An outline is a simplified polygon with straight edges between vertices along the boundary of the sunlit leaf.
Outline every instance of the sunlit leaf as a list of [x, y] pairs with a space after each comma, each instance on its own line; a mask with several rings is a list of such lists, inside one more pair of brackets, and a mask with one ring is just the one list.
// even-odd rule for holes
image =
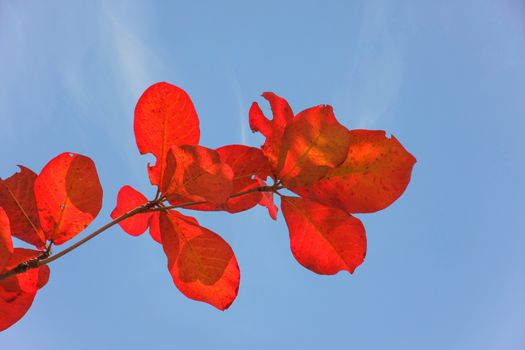
[[40, 222], [47, 239], [58, 245], [68, 241], [90, 224], [100, 211], [102, 203], [102, 190], [94, 163], [90, 158], [78, 154], [64, 153], [49, 161], [35, 181], [35, 194]]
[[161, 184], [166, 156], [171, 146], [189, 144], [198, 145], [200, 134], [198, 117], [190, 97], [184, 90], [165, 82], [160, 82], [149, 87], [140, 98], [135, 108], [134, 127], [135, 136], [138, 148], [141, 154], [152, 153], [157, 159], [156, 164], [149, 169], [150, 181], [155, 185]]
[[[46, 265], [35, 269], [31, 269], [26, 272], [4, 279], [0, 281], [0, 331], [7, 329], [23, 317], [31, 306], [34, 298], [38, 289], [43, 287], [46, 284], [49, 277], [49, 269]], [[0, 273], [10, 270], [25, 261], [38, 257], [42, 253], [39, 251], [19, 248], [15, 248], [8, 263]]]
[[286, 127], [282, 140], [277, 167], [278, 177], [286, 187], [293, 187], [307, 184], [320, 179], [332, 168], [340, 164], [345, 160], [350, 141], [347, 129], [337, 121], [330, 106], [316, 106], [303, 111], [296, 116]]
[[0, 207], [3, 207], [10, 221], [12, 234], [16, 237], [39, 248], [43, 247], [45, 243], [45, 238], [40, 226], [34, 191], [34, 185], [37, 175], [29, 169], [20, 165], [20, 172], [16, 173], [7, 179], [0, 181]]
[[293, 191], [302, 196], [317, 201], [326, 205], [339, 208], [351, 213], [366, 213], [378, 211], [387, 207], [402, 195], [410, 180], [412, 168], [417, 160], [409, 153], [405, 149], [394, 136], [387, 138], [384, 131], [358, 130], [349, 131], [350, 143], [346, 159], [341, 165], [329, 171], [323, 179], [307, 186], [292, 188]]
[[291, 250], [294, 256], [301, 265], [319, 274], [335, 274], [343, 269], [351, 273], [363, 262], [366, 252], [366, 239], [365, 230], [360, 220], [346, 213], [339, 209], [327, 207], [312, 201], [303, 198], [283, 196], [281, 205], [283, 214], [289, 229]]
[[195, 220], [173, 211], [160, 213], [160, 227], [163, 248], [168, 258], [168, 268], [175, 284], [180, 291], [189, 298], [210, 304], [221, 310], [228, 308], [237, 296], [240, 278], [240, 274], [237, 261], [231, 248], [221, 237], [209, 230], [198, 225]]
[[[140, 206], [148, 202], [147, 198], [141, 193], [128, 185], [124, 185], [119, 191], [117, 198], [117, 204], [110, 216], [115, 219]], [[144, 233], [148, 227], [150, 216], [151, 218], [152, 212], [147, 213], [137, 214], [119, 222], [120, 227], [127, 233], [133, 236], [138, 236]]]
[[275, 171], [278, 166], [279, 153], [281, 149], [281, 144], [284, 132], [287, 125], [293, 118], [293, 112], [286, 100], [270, 92], [266, 92], [261, 95], [270, 102], [273, 116], [272, 120], [267, 119], [264, 115], [258, 104], [254, 102], [251, 107], [249, 113], [249, 120], [252, 131], [260, 131], [266, 138], [265, 142], [261, 148], [264, 154], [269, 160], [273, 170]]
[[163, 176], [164, 180], [161, 189], [162, 192], [171, 203], [182, 203], [194, 201], [208, 201], [215, 204], [224, 203], [232, 193], [233, 189], [233, 171], [226, 163], [222, 162], [217, 151], [200, 146], [186, 145], [181, 146], [172, 146], [167, 155], [165, 172]]

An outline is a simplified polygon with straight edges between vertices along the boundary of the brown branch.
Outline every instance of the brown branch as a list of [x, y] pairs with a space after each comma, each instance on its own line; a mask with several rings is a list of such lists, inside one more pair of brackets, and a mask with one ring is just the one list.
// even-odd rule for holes
[[[207, 201], [198, 201], [190, 202], [169, 206], [162, 205], [161, 200], [165, 198], [162, 197], [146, 203], [122, 215], [96, 230], [84, 238], [65, 249], [54, 255], [50, 256], [51, 252], [51, 244], [45, 249], [39, 257], [30, 260], [22, 263], [10, 270], [0, 274], [0, 281], [7, 278], [27, 271], [31, 269], [46, 265], [69, 253], [118, 223], [137, 214], [148, 212], [163, 211], [177, 208], [181, 208], [210, 203]], [[276, 191], [282, 187], [278, 182], [272, 186], [262, 186], [230, 195], [229, 198], [233, 198], [256, 192], [270, 192], [279, 193]]]

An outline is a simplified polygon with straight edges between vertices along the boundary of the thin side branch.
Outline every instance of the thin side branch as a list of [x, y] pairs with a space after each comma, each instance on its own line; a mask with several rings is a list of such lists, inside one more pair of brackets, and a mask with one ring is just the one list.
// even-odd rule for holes
[[[31, 269], [46, 265], [58, 259], [76, 249], [100, 234], [120, 222], [137, 214], [149, 212], [162, 211], [179, 208], [187, 207], [210, 203], [207, 201], [197, 201], [168, 206], [163, 205], [162, 202], [165, 198], [159, 198], [159, 193], [154, 200], [146, 203], [122, 215], [96, 230], [84, 238], [65, 249], [54, 255], [51, 255], [51, 247], [52, 243], [49, 244], [39, 257], [30, 260], [22, 263], [10, 270], [0, 274], [0, 281], [7, 278], [27, 271]], [[273, 192], [279, 194], [277, 190], [282, 188], [279, 182], [271, 186], [262, 186], [230, 195], [229, 198], [234, 198], [256, 192]]]

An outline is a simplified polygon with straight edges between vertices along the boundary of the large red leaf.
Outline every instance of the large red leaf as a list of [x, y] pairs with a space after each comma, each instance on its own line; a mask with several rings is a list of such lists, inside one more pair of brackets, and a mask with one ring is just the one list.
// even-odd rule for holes
[[[140, 206], [148, 202], [147, 198], [141, 193], [128, 185], [124, 185], [119, 191], [117, 198], [117, 204], [110, 216], [115, 219]], [[144, 233], [148, 227], [149, 220], [152, 214], [150, 211], [149, 213], [136, 214], [118, 223], [125, 232], [133, 236], [138, 236]]]
[[291, 250], [298, 262], [305, 267], [319, 274], [334, 274], [342, 270], [352, 272], [363, 262], [366, 252], [366, 238], [364, 226], [358, 219], [338, 209], [325, 206], [303, 198], [282, 196], [282, 211], [289, 229]]
[[171, 146], [189, 144], [198, 145], [200, 134], [198, 117], [190, 97], [185, 91], [173, 85], [161, 81], [149, 87], [140, 98], [135, 108], [134, 129], [137, 145], [141, 154], [151, 153], [157, 158], [156, 166], [150, 167], [150, 179], [153, 185], [161, 184], [166, 156]]
[[332, 168], [342, 163], [346, 157], [350, 140], [347, 129], [337, 121], [330, 106], [321, 105], [307, 109], [298, 114], [287, 126], [284, 133], [278, 163], [278, 177], [286, 187], [292, 187], [304, 185], [320, 179]]
[[[235, 194], [241, 193], [261, 186], [259, 182], [253, 177], [260, 177], [265, 178], [270, 175], [270, 167], [267, 159], [260, 149], [243, 145], [228, 145], [218, 148], [217, 150], [222, 162], [230, 166], [233, 172], [233, 188], [232, 193]], [[188, 207], [188, 209], [203, 210], [224, 210], [230, 213], [235, 213], [247, 210], [258, 204], [262, 198], [262, 193], [258, 191], [243, 195], [230, 197], [226, 202], [218, 204], [209, 203], [202, 205]]]
[[[16, 275], [0, 281], [0, 331], [7, 329], [23, 317], [31, 306], [34, 298], [38, 289], [43, 287], [46, 284], [49, 277], [49, 269], [46, 265], [41, 267]], [[19, 248], [15, 248], [8, 263], [1, 272], [7, 271], [15, 267], [22, 262], [38, 257], [42, 252], [38, 251]]]
[[237, 261], [231, 248], [221, 237], [206, 228], [199, 226], [195, 220], [174, 211], [160, 213], [160, 227], [163, 248], [168, 258], [168, 268], [175, 284], [180, 291], [189, 298], [210, 304], [221, 310], [228, 308], [237, 296], [240, 279], [240, 274]]
[[270, 92], [266, 92], [261, 95], [270, 102], [273, 116], [272, 120], [267, 119], [264, 115], [258, 104], [254, 102], [251, 107], [249, 113], [249, 119], [251, 130], [261, 132], [266, 138], [265, 142], [261, 148], [264, 154], [269, 160], [273, 170], [277, 169], [279, 154], [281, 147], [282, 138], [287, 124], [293, 119], [293, 112], [286, 100]]
[[161, 191], [171, 203], [176, 203], [198, 201], [207, 201], [217, 204], [224, 203], [232, 193], [233, 189], [233, 171], [226, 163], [222, 162], [219, 155], [216, 151], [201, 146], [187, 145], [181, 146], [172, 146], [169, 151], [166, 160], [166, 166]]
[[45, 243], [45, 238], [40, 226], [34, 191], [34, 185], [37, 175], [29, 169], [20, 165], [20, 172], [16, 173], [7, 179], [0, 181], [0, 207], [3, 207], [10, 221], [12, 234], [16, 237], [39, 248], [43, 247]]
[[384, 131], [358, 130], [349, 131], [350, 143], [346, 159], [341, 165], [329, 171], [324, 178], [319, 181], [309, 185], [291, 189], [296, 193], [329, 206], [340, 208], [350, 213], [365, 213], [374, 212], [385, 208], [399, 198], [406, 188], [410, 180], [412, 168], [416, 160], [399, 142], [394, 136], [387, 138]]
[[94, 163], [90, 158], [78, 154], [64, 153], [49, 161], [35, 181], [35, 193], [39, 214], [40, 222], [47, 239], [58, 245], [63, 243], [72, 238], [90, 224], [99, 212], [102, 204], [102, 190]]

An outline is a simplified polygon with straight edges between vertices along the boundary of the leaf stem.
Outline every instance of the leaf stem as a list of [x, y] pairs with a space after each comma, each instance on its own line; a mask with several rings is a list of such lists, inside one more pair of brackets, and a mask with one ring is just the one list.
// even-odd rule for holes
[[[168, 206], [163, 205], [162, 200], [166, 200], [164, 196], [159, 198], [159, 194], [157, 194], [154, 200], [148, 202], [127, 212], [108, 223], [67, 248], [54, 255], [50, 255], [52, 243], [49, 244], [39, 257], [30, 260], [22, 263], [10, 270], [0, 274], [0, 281], [7, 278], [27, 271], [31, 269], [46, 265], [58, 259], [76, 249], [100, 234], [120, 222], [137, 214], [149, 212], [164, 211], [177, 208], [181, 208], [210, 203], [207, 201], [197, 201]], [[279, 182], [271, 186], [262, 186], [232, 194], [228, 198], [234, 198], [256, 192], [273, 192], [280, 195], [277, 191], [283, 187]]]

